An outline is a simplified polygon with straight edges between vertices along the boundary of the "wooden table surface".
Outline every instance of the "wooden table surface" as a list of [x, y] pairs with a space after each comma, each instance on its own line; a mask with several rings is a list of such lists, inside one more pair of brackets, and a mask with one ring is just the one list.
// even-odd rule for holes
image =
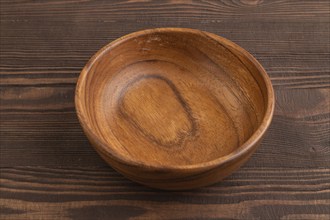
[[[1, 0], [0, 59], [1, 82], [0, 93], [1, 132], [0, 171], [0, 219], [219, 219], [330, 219], [330, 122], [330, 1], [271, 0], [193, 1], [151, 1], [59, 0], [53, 1]], [[192, 191], [178, 192], [157, 191], [129, 181], [106, 165], [94, 151], [84, 135], [76, 117], [74, 105], [74, 92], [77, 79], [82, 68], [91, 56], [105, 44], [125, 34], [142, 29], [167, 26], [195, 28], [215, 33], [235, 42], [252, 53], [266, 69], [272, 80], [276, 94], [276, 107], [273, 122], [263, 144], [246, 165], [219, 184]]]

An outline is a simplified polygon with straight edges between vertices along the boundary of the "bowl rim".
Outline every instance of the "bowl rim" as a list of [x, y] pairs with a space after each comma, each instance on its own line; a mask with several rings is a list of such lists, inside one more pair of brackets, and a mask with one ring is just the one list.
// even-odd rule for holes
[[[171, 27], [163, 27], [136, 31], [120, 37], [104, 46], [91, 57], [82, 70], [77, 81], [75, 93], [75, 106], [79, 121], [88, 138], [92, 140], [96, 145], [103, 149], [98, 149], [92, 144], [95, 149], [99, 152], [100, 150], [113, 160], [118, 163], [132, 167], [142, 168], [147, 170], [154, 171], [172, 172], [179, 171], [187, 171], [208, 170], [233, 161], [249, 153], [253, 148], [262, 138], [269, 127], [273, 118], [275, 103], [275, 96], [271, 81], [265, 70], [259, 62], [247, 51], [235, 43], [223, 37], [209, 32], [196, 29]], [[80, 100], [80, 96], [83, 84], [91, 68], [97, 60], [103, 56], [106, 52], [124, 41], [143, 35], [158, 32], [175, 32], [200, 34], [201, 33], [208, 37], [210, 37], [222, 44], [225, 43], [226, 48], [230, 50], [234, 49], [243, 54], [255, 67], [258, 71], [266, 87], [267, 99], [266, 98], [267, 103], [264, 116], [259, 126], [247, 140], [237, 148], [229, 154], [212, 160], [200, 163], [185, 165], [175, 165], [171, 166], [153, 165], [132, 160], [123, 156], [119, 153], [111, 149], [111, 146], [103, 141], [95, 134], [86, 121], [85, 116], [82, 112], [84, 107]]]

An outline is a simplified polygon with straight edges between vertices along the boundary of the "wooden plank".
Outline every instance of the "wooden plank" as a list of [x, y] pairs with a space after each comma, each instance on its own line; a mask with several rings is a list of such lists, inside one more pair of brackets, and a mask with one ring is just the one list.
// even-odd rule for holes
[[[81, 70], [91, 56], [104, 45], [118, 37], [127, 33], [149, 27], [143, 26], [122, 29], [119, 34], [115, 24], [109, 26], [109, 29], [101, 29], [96, 34], [93, 30], [93, 26], [101, 28], [101, 24], [95, 23], [91, 24], [69, 23], [66, 28], [58, 27], [51, 36], [44, 35], [48, 30], [49, 24], [34, 19], [32, 23], [19, 22], [15, 25], [2, 23], [4, 31], [0, 32], [0, 58], [1, 62], [0, 69], [0, 85], [7, 86], [17, 86], [28, 85], [32, 86], [51, 85], [69, 85], [74, 86]], [[330, 27], [326, 22], [296, 22], [285, 24], [278, 22], [259, 22], [246, 23], [232, 22], [226, 23], [214, 24], [202, 27], [194, 26], [203, 30], [210, 31], [231, 39], [252, 53], [263, 65], [272, 78], [275, 87], [296, 88], [322, 87], [328, 89], [330, 85], [329, 52], [330, 44], [328, 40]], [[72, 31], [78, 26], [80, 30]], [[50, 26], [61, 25], [57, 23]], [[190, 25], [182, 24], [188, 27]]]
[[330, 174], [329, 169], [310, 169], [246, 168], [239, 171], [219, 184], [193, 191], [168, 193], [164, 191], [157, 191], [134, 183], [124, 178], [109, 168], [56, 168], [34, 167], [18, 167], [14, 168], [3, 168], [1, 176], [1, 197], [0, 201], [1, 215], [6, 219], [36, 219], [40, 218], [81, 219], [125, 219], [129, 218], [136, 219], [169, 219], [186, 218], [190, 219], [197, 218], [209, 219], [213, 218], [232, 219], [279, 219], [292, 218], [292, 215], [297, 215], [304, 219], [312, 218], [325, 219], [329, 217], [329, 208], [330, 202], [329, 198]]
[[[13, 19], [17, 20], [17, 15], [24, 19], [43, 17], [50, 20], [55, 20], [66, 21], [71, 18], [75, 18], [80, 22], [88, 21], [109, 22], [118, 22], [118, 19], [130, 20], [141, 19], [145, 17], [154, 17], [153, 23], [160, 24], [162, 19], [168, 21], [174, 20], [178, 21], [190, 21], [197, 18], [204, 19], [214, 22], [219, 19], [256, 20], [265, 20], [290, 22], [298, 19], [302, 21], [307, 20], [321, 20], [326, 21], [329, 9], [328, 0], [323, 0], [319, 1], [307, 0], [302, 1], [296, 0], [258, 1], [249, 1], [245, 0], [239, 1], [218, 1], [214, 0], [204, 1], [169, 1], [165, 2], [159, 1], [155, 1], [147, 2], [138, 0], [128, 1], [119, 1], [117, 0], [109, 2], [105, 0], [99, 1], [82, 1], [78, 0], [47, 2], [24, 1], [16, 0], [18, 1], [3, 0], [1, 9], [2, 15], [8, 20]], [[87, 13], [94, 16], [86, 16]]]
[[[96, 51], [109, 42], [121, 36], [134, 31], [152, 27], [133, 21], [128, 22], [133, 27], [126, 27], [120, 31], [116, 28], [118, 24], [111, 24], [106, 28], [102, 28], [103, 24], [95, 22], [90, 23], [68, 22], [65, 27], [61, 22], [54, 22], [46, 23], [39, 19], [34, 19], [26, 23], [19, 21], [14, 24], [3, 21], [1, 23], [1, 29], [6, 30], [0, 33], [1, 56], [2, 70], [5, 74], [9, 70], [24, 71], [33, 70], [32, 67], [36, 67], [35, 71], [50, 70], [52, 71], [61, 70], [61, 74], [74, 71], [78, 71]], [[283, 24], [282, 22], [244, 22], [234, 21], [215, 24], [205, 25], [196, 20], [195, 26], [188, 23], [183, 23], [178, 27], [190, 27], [212, 32], [227, 38], [239, 44], [260, 59], [261, 58], [267, 61], [280, 60], [285, 62], [285, 67], [298, 68], [294, 64], [302, 59], [310, 64], [316, 62], [315, 67], [319, 64], [324, 67], [327, 66], [325, 62], [329, 57], [328, 51], [329, 47], [328, 37], [330, 28], [327, 22], [311, 21], [303, 22], [299, 20], [295, 22]], [[48, 29], [50, 25], [53, 29]], [[99, 30], [94, 31], [95, 27]], [[290, 62], [294, 62], [289, 66]]]

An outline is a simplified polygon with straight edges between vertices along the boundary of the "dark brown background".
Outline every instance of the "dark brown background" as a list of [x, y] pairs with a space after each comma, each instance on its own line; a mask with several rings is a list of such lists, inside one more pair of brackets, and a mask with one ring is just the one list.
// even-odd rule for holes
[[[139, 218], [152, 219], [161, 218], [182, 219], [186, 218], [203, 219], [221, 218], [262, 219], [328, 219], [330, 215], [330, 165], [328, 160], [330, 155], [330, 116], [330, 89], [330, 42], [330, 1], [291, 1], [287, 0], [269, 1], [246, 0], [218, 1], [135, 1], [61, 0], [53, 1], [1, 0], [1, 51], [0, 56], [1, 86], [0, 90], [1, 136], [0, 165], [1, 169], [0, 219], [112, 219]], [[166, 192], [153, 190], [127, 180], [107, 166], [91, 148], [77, 120], [74, 105], [75, 84], [80, 71], [87, 61], [100, 47], [125, 34], [142, 29], [167, 26], [195, 28], [212, 32], [230, 39], [248, 50], [262, 63], [272, 79], [277, 99], [274, 119], [268, 134], [261, 147], [244, 167], [219, 184], [197, 190], [184, 192]]]

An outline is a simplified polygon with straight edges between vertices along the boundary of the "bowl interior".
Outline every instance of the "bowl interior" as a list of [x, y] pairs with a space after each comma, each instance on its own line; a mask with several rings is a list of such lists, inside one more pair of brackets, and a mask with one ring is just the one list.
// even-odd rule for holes
[[96, 55], [83, 71], [84, 77], [78, 82], [81, 90], [80, 103], [84, 111], [80, 112], [80, 116], [97, 138], [116, 154], [135, 162], [156, 166], [172, 166], [197, 164], [214, 160], [229, 154], [238, 148], [251, 137], [261, 124], [265, 113], [267, 94], [265, 84], [259, 70], [251, 60], [243, 53], [228, 41], [214, 35], [204, 32], [164, 30], [142, 32], [139, 34], [126, 36], [112, 43]]

